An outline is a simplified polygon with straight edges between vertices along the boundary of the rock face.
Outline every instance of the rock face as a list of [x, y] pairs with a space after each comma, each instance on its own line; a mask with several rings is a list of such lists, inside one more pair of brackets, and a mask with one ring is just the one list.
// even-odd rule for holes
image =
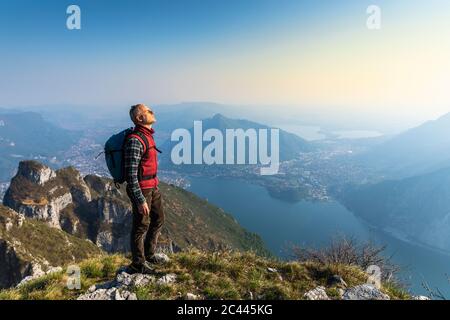
[[130, 204], [121, 197], [108, 181], [95, 176], [88, 176], [84, 178], [73, 168], [66, 168], [55, 171], [35, 161], [21, 161], [16, 175], [12, 180], [4, 198], [4, 204], [27, 217], [46, 222], [49, 226], [60, 229], [82, 238], [88, 238], [107, 252], [128, 251], [129, 247], [129, 235], [131, 216]]
[[32, 268], [30, 264], [22, 260], [18, 255], [15, 250], [14, 246], [5, 241], [0, 240], [0, 288], [7, 288], [14, 285], [20, 281], [26, 276], [30, 275]]
[[62, 272], [64, 268], [60, 267], [50, 267], [46, 272], [42, 271], [41, 266], [37, 264], [33, 264], [33, 273], [30, 275], [23, 278], [17, 286], [18, 287], [22, 286], [23, 285], [28, 282], [32, 281], [45, 275], [48, 275], [53, 273]]
[[[130, 245], [130, 234], [132, 219], [131, 205], [124, 186], [120, 189], [115, 188], [112, 180], [94, 175], [81, 176], [72, 166], [54, 171], [37, 161], [22, 161], [17, 172], [4, 196], [3, 203], [26, 217], [42, 221], [53, 227], [83, 239], [88, 239], [107, 252], [128, 252]], [[263, 243], [259, 236], [248, 232], [238, 225], [232, 217], [183, 189], [161, 183], [159, 188], [162, 190], [166, 221], [160, 238], [158, 251], [170, 253], [180, 251], [183, 247], [194, 246], [200, 249], [212, 250], [229, 248], [259, 251], [261, 253], [267, 253]]]
[[10, 201], [6, 200], [7, 205], [8, 204], [18, 212], [24, 214], [26, 217], [33, 218], [47, 222], [50, 226], [61, 229], [60, 218], [60, 212], [72, 203], [72, 197], [70, 193], [66, 193], [62, 195], [57, 197], [56, 197], [50, 201], [40, 204], [26, 204], [18, 202]]
[[34, 161], [21, 161], [16, 175], [13, 179], [9, 188], [6, 192], [3, 203], [17, 212], [24, 214], [27, 218], [33, 218], [47, 222], [50, 226], [61, 229], [61, 211], [73, 203], [73, 200], [71, 192], [58, 184], [57, 177], [57, 173], [41, 163]]
[[31, 219], [25, 218], [23, 214], [18, 213], [0, 204], [0, 289], [15, 286], [23, 280], [22, 284], [37, 277], [53, 272], [61, 271], [60, 269], [51, 267], [82, 260], [101, 253], [101, 250], [91, 242], [72, 236], [58, 229], [51, 227], [47, 223]]
[[24, 161], [19, 163], [18, 173], [30, 181], [39, 185], [43, 185], [51, 179], [56, 177], [56, 173], [48, 167], [38, 162], [33, 161], [27, 162], [29, 161]]
[[73, 186], [70, 190], [70, 194], [71, 194], [74, 201], [78, 203], [87, 203], [91, 201], [91, 195], [89, 187], [88, 187], [84, 181], [85, 180], [80, 179], [79, 181], [79, 185], [77, 186]]
[[119, 224], [123, 223], [130, 217], [131, 213], [130, 207], [125, 203], [119, 203], [111, 201], [111, 199], [101, 198], [96, 201], [97, 207], [97, 211], [99, 214], [99, 218], [105, 223], [114, 223]]
[[345, 290], [345, 291], [342, 298], [344, 300], [390, 300], [389, 296], [383, 293], [378, 289], [375, 286], [367, 284], [363, 284], [365, 285], [361, 285]]

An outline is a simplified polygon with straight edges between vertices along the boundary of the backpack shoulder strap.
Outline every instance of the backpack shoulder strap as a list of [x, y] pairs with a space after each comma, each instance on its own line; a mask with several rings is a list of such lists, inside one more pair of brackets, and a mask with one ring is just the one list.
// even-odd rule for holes
[[150, 146], [147, 138], [144, 134], [138, 131], [133, 131], [128, 137], [133, 136], [139, 139], [144, 146], [144, 154], [148, 151], [153, 148], [159, 153], [162, 153], [162, 151], [157, 148], [156, 145], [154, 145]]
[[129, 137], [135, 137], [143, 144], [144, 150], [143, 154], [144, 154], [150, 149], [148, 140], [145, 136], [145, 135], [138, 131], [135, 131], [131, 133]]

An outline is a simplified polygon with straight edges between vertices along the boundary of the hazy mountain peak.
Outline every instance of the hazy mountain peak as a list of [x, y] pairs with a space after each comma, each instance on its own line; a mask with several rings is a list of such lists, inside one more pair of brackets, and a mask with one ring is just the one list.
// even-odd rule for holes
[[216, 113], [212, 118], [213, 119], [219, 120], [220, 119], [228, 119], [228, 118], [224, 116], [224, 115], [220, 113]]

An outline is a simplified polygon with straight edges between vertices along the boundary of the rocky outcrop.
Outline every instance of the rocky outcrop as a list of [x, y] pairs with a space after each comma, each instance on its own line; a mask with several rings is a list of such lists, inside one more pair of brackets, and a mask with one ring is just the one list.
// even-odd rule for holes
[[68, 168], [54, 171], [46, 166], [34, 161], [21, 161], [16, 175], [12, 180], [10, 186], [5, 195], [4, 204], [27, 217], [46, 222], [49, 226], [60, 229], [83, 238], [89, 238], [104, 250], [110, 252], [129, 251], [129, 231], [131, 227], [131, 210], [129, 202], [108, 180], [93, 176], [82, 177], [76, 169]]
[[[130, 221], [131, 212], [128, 204], [123, 201], [117, 201], [113, 196], [114, 190], [108, 183], [104, 183], [101, 178], [89, 177], [86, 181], [75, 168], [66, 168], [55, 171], [35, 161], [21, 161], [16, 175], [12, 180], [10, 186], [5, 195], [4, 204], [27, 217], [45, 222], [50, 226], [84, 238], [89, 238], [108, 252], [125, 251], [129, 249], [129, 238], [120, 236], [115, 230], [125, 229], [118, 226], [122, 225], [129, 230], [126, 224]], [[93, 200], [92, 192], [98, 195]], [[96, 188], [90, 188], [89, 184], [93, 184]]]
[[[390, 300], [390, 297], [379, 289], [372, 285], [366, 284], [362, 284], [345, 290], [341, 289], [338, 289], [340, 296], [341, 300]], [[309, 291], [304, 294], [304, 298], [308, 300], [330, 300], [330, 299], [326, 292], [326, 287], [320, 286]]]
[[33, 264], [33, 271], [30, 275], [23, 278], [17, 286], [18, 287], [22, 286], [27, 283], [31, 281], [35, 280], [45, 275], [47, 275], [63, 271], [63, 267], [50, 267], [45, 273], [41, 268], [41, 266], [37, 264]]
[[23, 281], [22, 284], [48, 273], [60, 270], [52, 267], [82, 260], [101, 253], [100, 249], [92, 243], [88, 241], [74, 237], [58, 229], [51, 227], [46, 223], [32, 219], [25, 218], [23, 214], [18, 213], [0, 204], [0, 289], [14, 286]]
[[105, 231], [97, 233], [96, 244], [104, 250], [108, 252], [114, 251], [113, 250], [114, 248], [112, 242], [113, 244], [113, 240], [112, 233], [107, 231]]
[[85, 184], [84, 180], [80, 179], [79, 181], [79, 185], [72, 186], [70, 190], [70, 192], [74, 201], [78, 203], [87, 203], [91, 201], [91, 195], [90, 190], [86, 183]]
[[0, 288], [6, 288], [16, 284], [25, 277], [30, 276], [40, 275], [39, 271], [41, 270], [40, 265], [31, 260], [24, 259], [20, 252], [23, 245], [21, 241], [13, 237], [14, 229], [20, 229], [24, 222], [24, 216], [0, 205]]
[[61, 211], [73, 203], [72, 192], [57, 182], [57, 173], [48, 167], [36, 161], [21, 161], [16, 175], [12, 180], [10, 186], [6, 192], [3, 203], [17, 212], [24, 214], [27, 218], [32, 218], [47, 222], [52, 227], [61, 229]]
[[[83, 239], [89, 239], [107, 252], [129, 252], [130, 241], [129, 237], [132, 219], [131, 205], [124, 187], [117, 189], [112, 180], [95, 175], [89, 175], [82, 177], [78, 171], [72, 167], [65, 168], [54, 171], [46, 166], [35, 161], [21, 161], [16, 175], [12, 180], [3, 200], [4, 204], [27, 217], [42, 221], [52, 227], [57, 228]], [[183, 247], [194, 246], [201, 249], [214, 250], [227, 248], [250, 249], [268, 254], [260, 237], [246, 231], [229, 215], [183, 189], [161, 183], [166, 220], [160, 239], [158, 251], [170, 253], [180, 251]]]
[[97, 207], [97, 211], [99, 218], [104, 223], [113, 224], [111, 223], [121, 224], [125, 222], [131, 218], [131, 209], [129, 204], [121, 202], [115, 201], [109, 198], [101, 198], [96, 201]]
[[364, 284], [345, 290], [342, 299], [345, 300], [390, 300], [390, 297], [386, 294], [382, 292], [374, 286], [369, 284]]
[[6, 200], [5, 203], [16, 211], [23, 214], [27, 217], [37, 219], [48, 223], [49, 226], [61, 229], [61, 221], [60, 212], [72, 203], [72, 197], [70, 193], [65, 193], [61, 195], [51, 199], [52, 200], [43, 200], [39, 203], [33, 202], [17, 202], [13, 200]]
[[[151, 283], [158, 285], [167, 285], [177, 280], [176, 275], [171, 273], [163, 275], [151, 274], [144, 274], [136, 273], [132, 274], [128, 273], [127, 267], [123, 267], [117, 271], [116, 279], [100, 284], [91, 286], [86, 293], [79, 296], [76, 300], [137, 300], [136, 294], [132, 292], [138, 288], [145, 286]], [[157, 259], [161, 264], [169, 262], [170, 260], [168, 256], [164, 254], [157, 254]]]
[[48, 167], [36, 161], [23, 161], [19, 163], [18, 174], [19, 174], [31, 182], [40, 185], [44, 185], [48, 181], [56, 177], [56, 173]]
[[32, 265], [28, 262], [24, 261], [20, 258], [15, 250], [14, 246], [3, 240], [0, 240], [0, 288], [7, 288], [14, 285], [19, 282], [25, 277], [31, 274], [32, 270]]

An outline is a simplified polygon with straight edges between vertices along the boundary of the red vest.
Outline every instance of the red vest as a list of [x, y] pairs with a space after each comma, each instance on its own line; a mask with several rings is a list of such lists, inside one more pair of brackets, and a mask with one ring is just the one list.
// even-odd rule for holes
[[140, 188], [143, 189], [155, 188], [159, 182], [158, 178], [156, 177], [158, 164], [157, 159], [157, 151], [155, 143], [153, 136], [154, 131], [153, 128], [149, 129], [145, 127], [139, 125], [133, 130], [138, 131], [144, 135], [148, 142], [149, 150], [146, 150], [146, 144], [138, 134], [132, 134], [128, 137], [133, 137], [138, 139], [142, 144], [144, 151], [140, 164], [138, 176]]

